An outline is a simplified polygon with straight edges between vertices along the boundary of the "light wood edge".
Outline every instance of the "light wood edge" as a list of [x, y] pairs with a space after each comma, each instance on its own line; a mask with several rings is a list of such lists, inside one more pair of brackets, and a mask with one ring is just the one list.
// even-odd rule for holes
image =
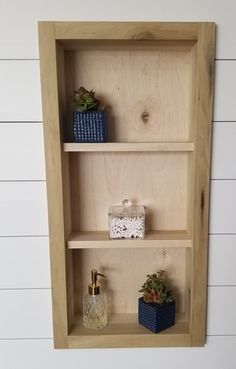
[[[191, 51], [192, 61], [191, 72], [192, 76], [191, 77], [190, 89], [189, 93], [191, 97], [190, 104], [191, 108], [189, 117], [190, 121], [189, 134], [189, 138], [191, 141], [195, 139], [196, 125], [196, 103], [195, 105], [196, 99], [196, 73], [197, 51], [197, 42], [192, 46]], [[188, 155], [188, 175], [187, 182], [188, 180], [187, 187], [187, 221], [186, 228], [192, 236], [193, 218], [193, 201], [194, 179], [194, 155]]]
[[185, 251], [185, 313], [187, 321], [190, 322], [191, 308], [191, 262], [192, 252], [192, 248], [186, 248]]
[[59, 121], [58, 95], [57, 86], [56, 50], [54, 26], [52, 22], [39, 23], [39, 42], [40, 62], [41, 82], [43, 115], [44, 139], [45, 145], [46, 167], [47, 185], [48, 203], [50, 252], [51, 272], [53, 315], [54, 345], [58, 348], [67, 346], [67, 334], [68, 330], [67, 317], [66, 275], [65, 241], [63, 211], [63, 195], [62, 172], [62, 164]]
[[187, 333], [179, 334], [172, 334], [171, 333], [164, 335], [165, 334], [139, 335], [123, 335], [93, 336], [72, 336], [72, 335], [68, 337], [68, 347], [71, 348], [128, 348], [169, 347], [187, 347], [191, 346], [191, 335]]
[[95, 39], [100, 40], [104, 39], [109, 40], [109, 39], [116, 40], [166, 40], [196, 40], [197, 38], [198, 22], [55, 22], [55, 30], [56, 38], [61, 40], [66, 39]]
[[135, 151], [168, 151], [166, 152], [174, 151], [172, 152], [181, 151], [194, 151], [194, 142], [165, 142], [155, 143], [151, 142], [149, 143], [102, 143], [98, 144], [88, 143], [67, 143], [63, 144], [63, 148], [64, 152], [107, 152], [112, 151], [117, 152], [130, 151], [134, 152]]
[[[190, 113], [189, 117], [190, 121], [189, 128], [189, 140], [195, 140], [196, 122], [196, 74], [197, 52], [197, 41], [191, 48], [192, 63], [191, 68], [191, 80], [189, 93], [191, 97], [190, 104]], [[193, 231], [193, 208], [194, 180], [194, 163], [195, 153], [190, 154], [192, 155], [188, 155], [187, 195], [187, 209], [186, 228], [192, 239]], [[191, 311], [191, 272], [192, 268], [191, 264], [192, 256], [191, 249], [186, 249], [185, 252], [185, 311], [189, 321], [190, 321]]]
[[109, 239], [108, 232], [90, 232], [79, 234], [81, 233], [73, 233], [69, 238], [67, 242], [67, 247], [70, 249], [95, 248], [135, 248], [158, 247], [162, 247], [164, 248], [169, 247], [188, 248], [192, 248], [192, 240], [185, 231], [181, 232], [159, 232], [161, 233], [152, 232], [146, 235], [145, 239], [135, 240], [124, 239], [122, 240], [115, 240]]
[[[70, 172], [69, 168], [70, 156], [68, 153], [64, 153], [61, 149], [62, 155], [62, 174], [63, 196], [64, 220], [64, 230], [66, 240], [71, 233], [71, 210], [70, 177]], [[64, 114], [66, 101], [65, 96], [65, 79], [64, 68], [65, 70], [64, 61], [64, 52], [63, 48], [61, 44], [57, 43], [56, 45], [57, 59], [57, 70], [58, 90], [59, 110], [60, 122], [64, 122]], [[73, 258], [72, 251], [66, 248], [66, 266], [67, 298], [67, 308], [68, 330], [72, 326], [74, 313], [74, 297], [73, 274]], [[61, 135], [64, 136], [64, 131], [62, 127], [60, 127]]]
[[153, 240], [139, 241], [132, 244], [132, 241], [127, 240], [122, 240], [120, 244], [119, 241], [109, 240], [111, 241], [67, 241], [67, 245], [69, 249], [82, 249], [91, 248], [95, 249], [100, 248], [112, 248], [110, 249], [119, 248], [119, 249], [126, 248], [157, 248], [155, 247], [164, 248], [172, 247], [179, 248], [192, 248], [192, 240]]
[[210, 164], [212, 116], [213, 94], [214, 61], [215, 41], [215, 23], [205, 23], [198, 26], [197, 61], [196, 100], [196, 126], [195, 151], [194, 155], [195, 159], [194, 166], [195, 170], [194, 185], [193, 231], [192, 267], [191, 298], [191, 304], [192, 308], [191, 315], [191, 331], [192, 333], [191, 346], [202, 346], [205, 342], [206, 312], [207, 274], [208, 227], [209, 205]]

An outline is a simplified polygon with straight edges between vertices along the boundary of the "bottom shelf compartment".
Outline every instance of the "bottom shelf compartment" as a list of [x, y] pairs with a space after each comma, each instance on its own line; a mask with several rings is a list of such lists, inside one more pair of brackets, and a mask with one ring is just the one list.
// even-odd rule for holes
[[105, 248], [101, 249], [79, 249], [71, 250], [73, 262], [73, 290], [74, 310], [75, 314], [81, 314], [83, 298], [88, 290], [88, 285], [91, 280], [91, 270], [95, 269], [104, 274], [107, 278], [98, 279], [98, 282], [107, 296], [108, 306], [108, 313], [113, 314], [122, 314], [137, 313], [138, 309], [138, 298], [142, 295], [139, 291], [146, 278], [147, 274], [151, 274], [156, 272], [161, 269], [166, 271], [167, 275], [167, 286], [173, 291], [176, 302], [176, 311], [181, 313], [188, 311], [189, 297], [189, 290], [190, 276], [188, 270], [190, 260], [191, 248], [140, 248], [134, 249], [130, 248], [124, 249], [115, 248], [113, 249]]
[[176, 321], [175, 325], [157, 334], [153, 333], [138, 323], [137, 314], [112, 314], [108, 315], [108, 325], [104, 328], [100, 330], [92, 330], [84, 328], [82, 322], [82, 316], [80, 315], [75, 316], [71, 331], [68, 337], [68, 345], [72, 348], [81, 347], [79, 348], [88, 347], [105, 347], [109, 348], [116, 347], [149, 347], [180, 346], [190, 346], [190, 335], [188, 319], [185, 313], [178, 313], [176, 316]]
[[[66, 250], [71, 256], [73, 274], [72, 293], [70, 300], [72, 304], [71, 309], [73, 313], [70, 320], [71, 324], [67, 343], [69, 348], [104, 347], [132, 347], [191, 346], [190, 321], [190, 274], [191, 248], [180, 247], [166, 248], [145, 248], [126, 248], [114, 248], [82, 249]], [[154, 273], [161, 269], [167, 270], [167, 285], [173, 292], [176, 303], [176, 321], [175, 325], [157, 334], [153, 333], [138, 323], [138, 299], [142, 295], [139, 291], [148, 273]], [[107, 295], [108, 307], [108, 323], [106, 327], [100, 330], [86, 329], [82, 323], [83, 298], [87, 293], [92, 269], [96, 269], [108, 277], [98, 281], [102, 289]]]

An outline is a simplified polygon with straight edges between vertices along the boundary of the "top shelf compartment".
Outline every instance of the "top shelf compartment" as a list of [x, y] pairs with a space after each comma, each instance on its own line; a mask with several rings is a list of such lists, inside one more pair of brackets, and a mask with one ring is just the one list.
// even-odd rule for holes
[[[58, 44], [57, 68], [59, 77], [60, 117], [63, 135], [62, 142], [65, 142], [64, 151], [100, 151], [98, 146], [71, 146], [70, 142], [73, 142], [72, 127], [72, 103], [71, 98], [73, 91], [82, 86], [90, 90], [94, 90], [97, 97], [105, 107], [107, 118], [107, 144], [100, 147], [102, 151], [131, 151], [193, 151], [192, 143], [194, 136], [193, 122], [192, 117], [194, 113], [194, 94], [196, 59], [196, 45], [194, 41], [176, 41], [144, 40], [118, 41], [98, 40], [94, 41], [86, 40], [71, 41], [67, 40]], [[142, 119], [144, 113], [149, 115], [147, 122]], [[124, 146], [113, 146], [117, 143]], [[139, 142], [143, 144], [143, 147], [139, 146]], [[148, 147], [147, 143], [154, 144]]]

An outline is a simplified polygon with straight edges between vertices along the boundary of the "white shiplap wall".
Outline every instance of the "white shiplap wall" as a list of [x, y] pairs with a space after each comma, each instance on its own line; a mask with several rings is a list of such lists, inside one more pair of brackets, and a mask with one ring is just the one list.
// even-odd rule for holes
[[[151, 366], [155, 363], [165, 369], [173, 368], [232, 369], [236, 367], [236, 315], [235, 311], [236, 299], [236, 270], [235, 266], [236, 250], [236, 168], [235, 164], [236, 148], [236, 24], [235, 20], [236, 4], [234, 0], [150, 0], [140, 3], [136, 0], [121, 0], [114, 2], [107, 0], [60, 0], [0, 0], [0, 218], [0, 369], [37, 369], [48, 368], [52, 369], [77, 368], [89, 369], [95, 365], [97, 369], [140, 368]], [[213, 133], [213, 148], [210, 231], [207, 345], [203, 348], [100, 350], [54, 350], [52, 343], [51, 307], [47, 217], [40, 89], [37, 35], [37, 20], [113, 20], [216, 21], [217, 27], [216, 79]]]

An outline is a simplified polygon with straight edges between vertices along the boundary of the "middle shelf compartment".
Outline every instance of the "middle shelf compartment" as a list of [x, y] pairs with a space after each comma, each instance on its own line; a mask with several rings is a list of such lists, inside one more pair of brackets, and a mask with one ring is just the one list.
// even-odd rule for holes
[[[148, 152], [128, 152], [96, 152], [64, 152], [65, 172], [64, 191], [67, 198], [65, 213], [67, 225], [67, 236], [68, 248], [117, 247], [117, 240], [108, 240], [108, 210], [111, 205], [120, 205], [124, 199], [129, 199], [133, 204], [145, 206], [145, 221], [146, 235], [144, 240], [138, 240], [134, 247], [148, 246], [153, 247], [192, 247], [192, 217], [191, 210], [193, 187], [191, 179], [193, 152], [158, 152], [154, 151]], [[133, 247], [133, 240], [123, 240], [123, 245]]]

